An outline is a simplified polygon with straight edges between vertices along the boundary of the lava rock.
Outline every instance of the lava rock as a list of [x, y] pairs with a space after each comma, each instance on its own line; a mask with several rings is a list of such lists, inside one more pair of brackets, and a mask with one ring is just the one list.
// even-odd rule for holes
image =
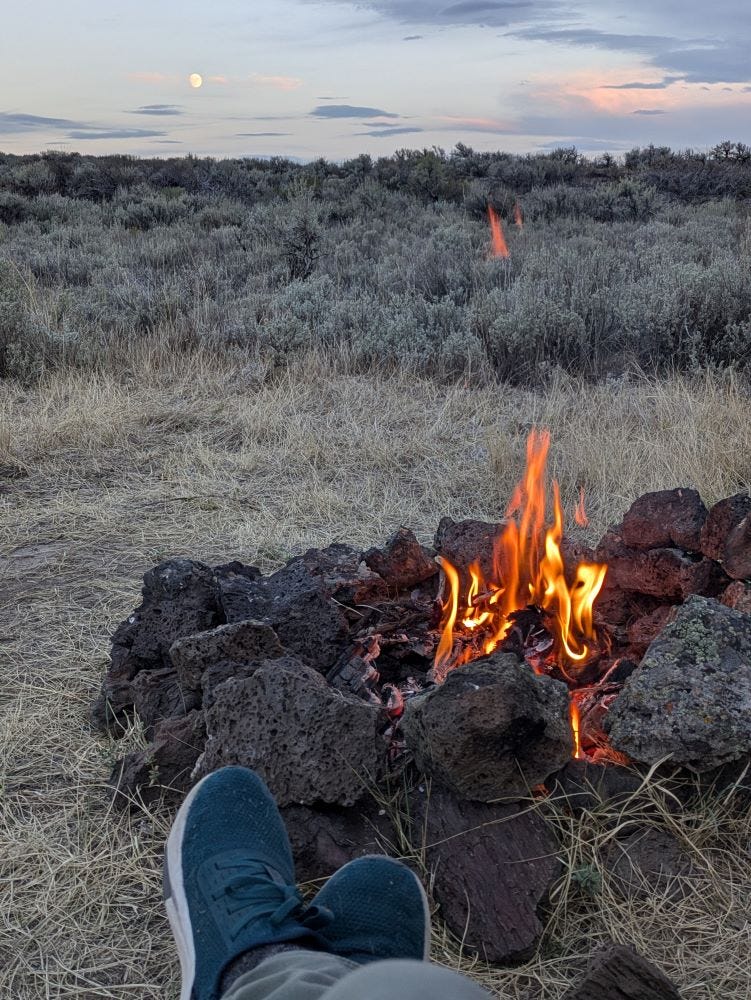
[[563, 799], [568, 807], [575, 811], [592, 810], [602, 804], [616, 806], [624, 803], [636, 793], [643, 783], [643, 777], [636, 770], [612, 763], [596, 763], [583, 759], [572, 759], [558, 773], [547, 780], [546, 786], [554, 798], [558, 800]]
[[751, 579], [751, 515], [747, 515], [739, 524], [734, 527], [728, 535], [725, 544], [722, 564], [727, 575], [736, 580], [746, 580]]
[[740, 581], [734, 581], [725, 590], [720, 597], [720, 601], [726, 606], [747, 614], [751, 614], [751, 583], [747, 583]]
[[574, 751], [569, 721], [568, 692], [564, 684], [549, 677], [536, 675], [512, 653], [496, 653], [450, 672], [443, 684], [408, 701], [402, 723], [402, 729], [409, 749], [413, 751], [417, 767], [460, 796], [482, 802], [504, 797], [521, 797], [564, 765]]
[[382, 601], [388, 597], [388, 588], [383, 578], [367, 564], [361, 552], [346, 544], [334, 543], [323, 549], [311, 549], [291, 561], [287, 566], [302, 562], [312, 577], [321, 580], [323, 592], [329, 597], [345, 605], [366, 603], [370, 604]]
[[217, 599], [212, 569], [200, 562], [179, 558], [163, 562], [145, 574], [142, 592], [142, 602], [117, 629], [112, 638], [111, 663], [103, 682], [101, 692], [91, 711], [92, 722], [99, 728], [110, 728], [117, 734], [117, 725], [134, 702], [133, 680], [140, 671], [172, 667], [168, 651], [176, 639], [212, 628], [224, 620]]
[[640, 657], [652, 642], [660, 633], [674, 613], [674, 607], [669, 605], [662, 605], [651, 612], [639, 618], [630, 625], [627, 633], [631, 651]]
[[372, 548], [364, 553], [363, 558], [368, 567], [380, 576], [393, 591], [405, 590], [429, 579], [438, 573], [438, 566], [429, 550], [420, 545], [414, 533], [405, 527], [400, 527], [388, 540], [382, 549]]
[[327, 594], [325, 581], [321, 575], [313, 574], [303, 561], [295, 560], [270, 576], [250, 581], [241, 577], [219, 582], [220, 600], [228, 622], [233, 623], [250, 619], [263, 622], [272, 627], [284, 647], [321, 672], [326, 673], [338, 660], [345, 648], [348, 634], [348, 624], [340, 606]]
[[644, 898], [654, 893], [675, 902], [691, 893], [690, 878], [696, 875], [696, 869], [689, 854], [674, 835], [665, 830], [647, 827], [636, 831], [625, 838], [611, 841], [604, 859], [604, 867], [611, 877], [611, 883], [616, 892], [628, 899]]
[[730, 534], [751, 512], [751, 496], [744, 494], [737, 494], [720, 501], [710, 509], [701, 533], [701, 550], [704, 555], [720, 562], [724, 561], [726, 540]]
[[132, 686], [135, 710], [144, 725], [147, 738], [151, 738], [156, 724], [165, 719], [182, 717], [200, 706], [201, 699], [197, 693], [184, 687], [181, 683], [176, 671], [170, 667], [157, 670], [142, 671], [133, 679]]
[[492, 523], [475, 520], [466, 520], [456, 523], [449, 517], [443, 517], [439, 523], [435, 537], [434, 546], [440, 556], [445, 558], [467, 579], [468, 568], [473, 562], [478, 562], [486, 582], [490, 582], [495, 578], [494, 565], [494, 556], [495, 542], [503, 530], [506, 522]]
[[708, 512], [697, 491], [693, 489], [684, 488], [647, 493], [636, 500], [624, 517], [622, 525], [622, 537], [626, 545], [639, 549], [674, 547], [697, 553], [700, 548], [700, 534]]
[[627, 547], [617, 529], [610, 529], [600, 542], [596, 553], [598, 561], [607, 563], [609, 576], [612, 583], [624, 590], [652, 596], [665, 601], [677, 601], [696, 593], [716, 595], [727, 582], [719, 566], [712, 560], [687, 554], [676, 548], [657, 548], [646, 550]]
[[698, 772], [705, 772], [751, 753], [751, 617], [726, 607], [714, 600], [692, 595], [677, 611], [674, 619], [650, 645], [639, 667], [627, 680], [621, 693], [611, 707], [605, 722], [612, 746], [637, 761], [651, 765], [669, 755], [674, 763], [682, 764]]
[[206, 712], [209, 739], [199, 770], [201, 776], [230, 763], [255, 769], [267, 783], [279, 805], [329, 803], [348, 806], [358, 801], [384, 770], [386, 745], [379, 734], [385, 723], [384, 711], [359, 699], [332, 690], [320, 674], [293, 656], [264, 661], [248, 678], [227, 680], [214, 690], [214, 704]]
[[282, 807], [281, 812], [290, 839], [298, 882], [321, 880], [328, 877], [350, 861], [366, 855], [387, 854], [386, 846], [395, 843], [396, 837], [392, 824], [385, 811], [366, 799], [353, 808], [321, 807], [314, 808], [295, 804]]
[[414, 793], [412, 800], [412, 811], [417, 829], [424, 840], [426, 862], [430, 871], [433, 893], [447, 927], [467, 946], [489, 962], [508, 964], [522, 962], [531, 955], [544, 930], [540, 917], [553, 883], [560, 875], [562, 866], [558, 857], [559, 845], [553, 830], [536, 809], [530, 809], [528, 804], [489, 804], [464, 801], [434, 783], [429, 791]]
[[284, 650], [274, 630], [263, 622], [247, 620], [224, 625], [179, 639], [171, 645], [169, 652], [172, 663], [184, 688], [196, 691], [200, 689], [204, 672], [213, 665], [221, 662], [238, 665], [261, 660], [277, 658], [283, 654]]
[[[657, 599], [652, 597], [625, 590], [613, 582], [612, 574], [608, 572], [595, 604], [594, 609], [597, 622], [613, 627], [625, 626], [656, 609], [660, 605]], [[626, 638], [625, 631], [623, 637], [624, 642]]]
[[192, 785], [194, 768], [203, 751], [206, 738], [204, 715], [201, 711], [191, 711], [182, 718], [167, 719], [155, 725], [153, 741], [145, 750], [130, 753], [116, 764], [109, 781], [113, 796], [113, 803], [119, 807], [148, 805], [161, 799], [174, 803], [180, 802]]
[[565, 994], [563, 1000], [681, 1000], [680, 994], [668, 978], [656, 967], [647, 961], [630, 948], [613, 944], [596, 955], [584, 980], [577, 986]]

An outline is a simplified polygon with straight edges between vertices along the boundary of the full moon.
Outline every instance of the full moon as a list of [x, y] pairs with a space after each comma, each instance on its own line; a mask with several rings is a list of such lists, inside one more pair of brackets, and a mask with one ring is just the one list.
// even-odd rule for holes
[[203, 82], [202, 76], [197, 73], [193, 73], [188, 77], [191, 88], [197, 89], [201, 87]]

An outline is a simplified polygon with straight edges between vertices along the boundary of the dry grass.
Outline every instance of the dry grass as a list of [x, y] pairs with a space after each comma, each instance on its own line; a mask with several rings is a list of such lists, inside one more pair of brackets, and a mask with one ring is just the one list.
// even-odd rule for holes
[[[544, 395], [481, 384], [445, 385], [400, 374], [349, 375], [316, 357], [276, 373], [257, 363], [241, 368], [200, 355], [171, 359], [165, 352], [131, 357], [122, 376], [57, 374], [41, 387], [0, 386], [0, 466], [13, 465], [29, 475], [0, 482], [2, 614], [0, 621], [1, 776], [0, 883], [0, 995], [17, 997], [176, 997], [178, 969], [160, 904], [160, 851], [170, 818], [159, 811], [133, 817], [110, 814], [103, 782], [122, 747], [90, 732], [85, 713], [106, 664], [109, 634], [136, 602], [143, 570], [168, 555], [185, 554], [211, 562], [237, 557], [269, 569], [305, 546], [340, 540], [371, 544], [404, 523], [428, 540], [440, 516], [497, 516], [521, 467], [525, 435], [531, 424], [548, 424], [553, 432], [552, 463], [571, 506], [581, 482], [587, 489], [594, 536], [641, 491], [678, 485], [697, 486], [707, 502], [751, 486], [751, 428], [745, 387], [731, 379], [649, 381], [641, 378], [593, 387], [558, 378]], [[520, 971], [473, 970], [501, 996], [559, 998], [582, 966], [585, 948], [609, 936], [634, 943], [675, 977], [688, 1000], [748, 998], [751, 976], [740, 956], [748, 952], [749, 826], [728, 807], [709, 801], [690, 814], [675, 816], [664, 809], [653, 822], [675, 825], [697, 860], [697, 884], [680, 904], [655, 895], [637, 903], [619, 898], [597, 859], [612, 826], [602, 811], [577, 822], [561, 817], [567, 874], [556, 895], [551, 929], [538, 956]], [[437, 930], [436, 957], [452, 965], [460, 961], [458, 947]], [[590, 884], [580, 873], [599, 872]], [[124, 743], [140, 740], [135, 729]]]

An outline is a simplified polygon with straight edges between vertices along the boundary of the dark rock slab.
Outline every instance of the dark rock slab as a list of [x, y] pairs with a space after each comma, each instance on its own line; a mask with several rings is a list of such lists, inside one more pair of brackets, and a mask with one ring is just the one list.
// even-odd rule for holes
[[109, 781], [112, 791], [114, 804], [120, 807], [142, 804], [148, 805], [162, 799], [172, 803], [180, 802], [193, 783], [192, 773], [203, 751], [206, 738], [204, 715], [202, 711], [191, 711], [182, 718], [168, 719], [155, 725], [153, 740], [145, 750], [130, 753], [116, 764]]
[[389, 847], [395, 843], [395, 833], [392, 824], [385, 811], [366, 798], [352, 808], [320, 807], [316, 808], [295, 804], [282, 807], [281, 811], [291, 842], [298, 881], [303, 882], [325, 879], [349, 861], [367, 855], [389, 853]]
[[664, 601], [679, 601], [691, 594], [718, 594], [727, 582], [719, 566], [712, 560], [688, 554], [676, 548], [655, 548], [647, 550], [636, 549], [627, 546], [617, 529], [610, 529], [600, 542], [596, 553], [598, 561], [607, 563], [610, 581], [623, 590], [651, 596]]
[[624, 517], [622, 525], [622, 536], [626, 545], [639, 549], [675, 547], [692, 552], [700, 551], [700, 534], [708, 512], [697, 491], [688, 487], [647, 493], [636, 500]]
[[565, 994], [564, 1000], [681, 1000], [680, 994], [664, 973], [639, 955], [632, 949], [622, 945], [612, 945], [595, 955], [585, 979], [576, 987]]
[[732, 530], [738, 526], [751, 512], [751, 497], [747, 494], [737, 494], [720, 501], [710, 509], [701, 533], [701, 550], [705, 556], [723, 563], [725, 556], [725, 543]]
[[291, 561], [289, 565], [301, 563], [306, 567], [311, 576], [320, 580], [325, 594], [343, 604], [350, 605], [378, 603], [388, 597], [388, 588], [383, 578], [368, 565], [360, 551], [346, 544], [334, 543], [323, 549], [311, 549]]
[[313, 574], [305, 563], [297, 559], [270, 576], [255, 580], [250, 580], [239, 577], [219, 582], [220, 601], [228, 622], [234, 623], [251, 619], [264, 622], [272, 627], [284, 647], [321, 672], [326, 673], [338, 660], [347, 644], [348, 624], [342, 609], [327, 592], [325, 579], [320, 575]]
[[383, 548], [371, 548], [363, 554], [363, 558], [368, 567], [382, 578], [390, 589], [397, 591], [410, 588], [431, 578], [438, 573], [438, 567], [431, 552], [420, 544], [412, 531], [401, 526], [387, 541]]
[[482, 802], [504, 797], [521, 797], [564, 765], [574, 751], [569, 721], [568, 692], [565, 685], [547, 676], [537, 676], [512, 653], [496, 653], [450, 672], [442, 685], [408, 701], [402, 723], [402, 730], [418, 768], [461, 796]]
[[439, 555], [447, 559], [462, 575], [466, 575], [469, 567], [473, 562], [478, 561], [486, 582], [492, 582], [495, 576], [494, 567], [494, 549], [496, 540], [505, 526], [505, 522], [493, 523], [470, 519], [455, 523], [450, 517], [445, 517], [440, 520], [435, 537], [434, 546]]
[[684, 765], [698, 772], [704, 772], [751, 754], [751, 616], [728, 608], [713, 599], [691, 596], [677, 611], [675, 617], [649, 647], [639, 667], [626, 681], [622, 692], [611, 707], [604, 724], [614, 748], [643, 763], [653, 764], [670, 754], [672, 762]]
[[604, 861], [604, 867], [610, 874], [612, 887], [625, 898], [632, 899], [646, 898], [655, 893], [672, 901], [684, 898], [692, 892], [691, 879], [697, 872], [690, 855], [676, 837], [666, 830], [646, 827], [632, 833], [627, 837], [610, 842]]
[[386, 746], [380, 734], [385, 721], [382, 710], [359, 699], [333, 690], [320, 674], [300, 660], [287, 656], [263, 662], [248, 678], [227, 680], [214, 690], [214, 704], [206, 712], [209, 740], [199, 768], [200, 777], [227, 764], [237, 764], [255, 769], [266, 782], [280, 805], [328, 803], [349, 806], [358, 801], [384, 770]]
[[572, 758], [559, 772], [547, 780], [546, 785], [554, 799], [563, 799], [568, 807], [575, 811], [592, 810], [603, 804], [617, 806], [626, 802], [642, 785], [643, 777], [634, 769], [611, 763], [596, 763], [581, 759]]
[[155, 725], [163, 720], [171, 718], [179, 718], [200, 707], [200, 696], [195, 692], [184, 687], [181, 683], [177, 673], [173, 668], [163, 668], [158, 670], [140, 671], [133, 680], [132, 686], [135, 711], [144, 724], [147, 737], [151, 738]]
[[221, 662], [240, 665], [254, 661], [275, 658], [283, 654], [284, 650], [274, 630], [268, 625], [260, 621], [245, 620], [219, 626], [213, 629], [182, 637], [172, 644], [169, 650], [170, 658], [184, 689], [200, 690], [203, 673], [210, 667]]
[[488, 804], [463, 801], [434, 783], [430, 789], [414, 795], [412, 807], [416, 828], [425, 839], [427, 865], [431, 874], [434, 895], [447, 926], [467, 946], [489, 962], [508, 964], [520, 962], [531, 956], [544, 929], [541, 914], [553, 882], [559, 877], [562, 867], [558, 857], [559, 845], [552, 829], [537, 811], [524, 804]]
[[133, 706], [134, 694], [131, 683], [141, 670], [156, 670], [172, 666], [168, 651], [176, 639], [212, 628], [224, 620], [217, 599], [212, 569], [202, 563], [180, 558], [165, 561], [146, 573], [142, 590], [142, 602], [117, 629], [112, 638], [111, 664], [104, 679], [100, 696], [92, 707], [91, 716], [93, 723], [102, 728], [111, 727], [115, 733], [125, 711]]

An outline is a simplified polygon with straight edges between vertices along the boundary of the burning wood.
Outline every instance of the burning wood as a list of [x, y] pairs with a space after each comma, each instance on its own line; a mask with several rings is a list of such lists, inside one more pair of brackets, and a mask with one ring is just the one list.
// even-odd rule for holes
[[500, 218], [492, 206], [488, 204], [487, 209], [491, 233], [492, 248], [490, 253], [493, 257], [506, 259], [510, 257], [510, 253], [504, 236], [502, 224]]

